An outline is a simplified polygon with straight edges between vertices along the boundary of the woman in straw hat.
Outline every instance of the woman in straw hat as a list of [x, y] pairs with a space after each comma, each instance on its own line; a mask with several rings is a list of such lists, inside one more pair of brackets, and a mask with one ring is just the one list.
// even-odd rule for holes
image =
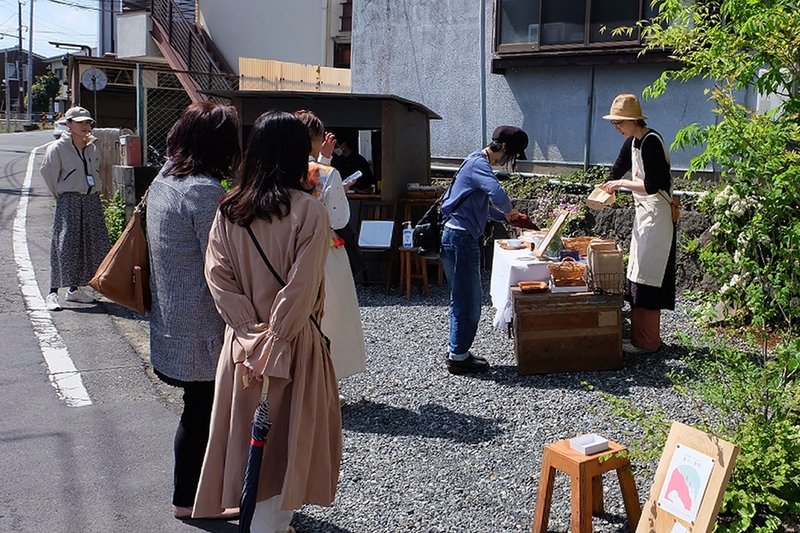
[[[601, 187], [609, 193], [624, 187], [632, 192], [635, 206], [635, 213], [628, 264], [626, 298], [631, 304], [631, 339], [623, 342], [623, 350], [628, 353], [646, 353], [658, 350], [661, 344], [660, 333], [660, 313], [662, 309], [675, 309], [675, 225], [672, 215], [672, 185], [669, 156], [661, 136], [647, 126], [639, 101], [634, 94], [621, 94], [614, 99], [609, 114], [603, 117], [614, 125], [618, 132], [626, 138], [618, 157], [611, 170], [612, 179]], [[621, 179], [630, 170], [632, 179]]]

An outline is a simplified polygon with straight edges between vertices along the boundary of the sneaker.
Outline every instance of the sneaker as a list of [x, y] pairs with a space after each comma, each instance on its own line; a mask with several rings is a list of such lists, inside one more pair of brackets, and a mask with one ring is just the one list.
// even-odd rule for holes
[[48, 311], [58, 311], [62, 310], [58, 297], [58, 293], [49, 293], [45, 299], [46, 307]]
[[466, 359], [462, 361], [453, 360], [448, 357], [447, 362], [447, 368], [450, 373], [456, 375], [460, 375], [470, 373], [477, 373], [485, 371], [489, 368], [489, 364], [485, 359], [477, 357], [470, 353]]
[[95, 301], [95, 298], [91, 295], [84, 289], [79, 287], [75, 291], [67, 290], [66, 301], [70, 302], [87, 303], [91, 303]]
[[650, 354], [655, 352], [657, 350], [648, 350], [638, 347], [629, 342], [622, 342], [622, 352], [629, 354]]

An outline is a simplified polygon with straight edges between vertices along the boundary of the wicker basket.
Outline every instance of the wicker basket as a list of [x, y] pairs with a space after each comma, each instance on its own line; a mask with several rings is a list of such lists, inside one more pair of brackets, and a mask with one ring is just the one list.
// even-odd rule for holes
[[588, 236], [584, 237], [562, 238], [563, 249], [577, 251], [580, 256], [587, 256], [589, 243], [598, 238]]
[[586, 265], [572, 260], [564, 260], [557, 263], [548, 263], [548, 267], [554, 284], [557, 286], [571, 286], [583, 284], [586, 272]]

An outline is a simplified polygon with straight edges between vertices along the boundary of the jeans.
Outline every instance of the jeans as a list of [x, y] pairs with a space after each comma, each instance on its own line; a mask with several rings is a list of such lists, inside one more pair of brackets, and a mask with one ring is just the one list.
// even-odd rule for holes
[[450, 353], [457, 355], [466, 355], [473, 343], [477, 330], [481, 312], [482, 296], [480, 269], [480, 242], [465, 230], [457, 230], [445, 226], [442, 235], [441, 261], [451, 290], [450, 301], [450, 323], [449, 346]]

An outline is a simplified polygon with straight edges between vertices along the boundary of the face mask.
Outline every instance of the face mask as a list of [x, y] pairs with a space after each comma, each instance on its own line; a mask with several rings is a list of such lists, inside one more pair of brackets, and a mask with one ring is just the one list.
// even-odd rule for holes
[[334, 154], [338, 156], [342, 156], [343, 151], [339, 148], [335, 148], [333, 151]]

